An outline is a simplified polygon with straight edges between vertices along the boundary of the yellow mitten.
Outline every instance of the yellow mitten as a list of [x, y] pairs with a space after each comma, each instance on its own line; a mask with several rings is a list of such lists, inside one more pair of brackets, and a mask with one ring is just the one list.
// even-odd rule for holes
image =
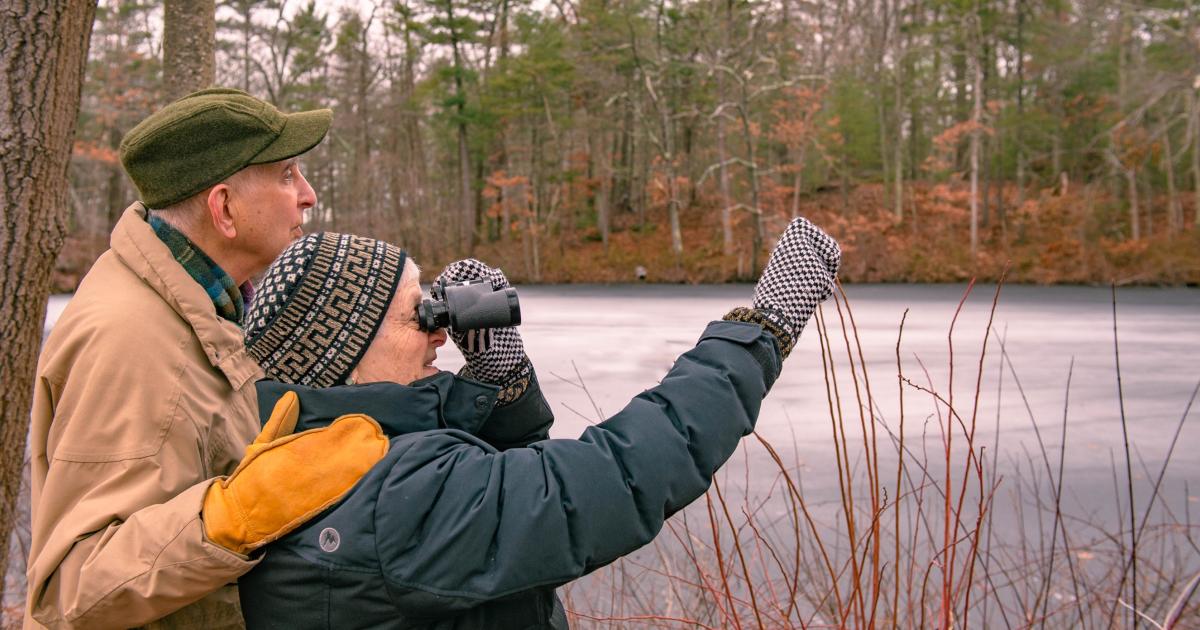
[[229, 477], [213, 483], [206, 493], [203, 508], [205, 532], [211, 541], [235, 552], [244, 554], [282, 537], [340, 499], [387, 451], [389, 443], [378, 424], [370, 417], [360, 414], [343, 415], [327, 427], [292, 434], [299, 416], [299, 402], [295, 392], [287, 392], [276, 404], [270, 418], [255, 441], [247, 447], [244, 459]]

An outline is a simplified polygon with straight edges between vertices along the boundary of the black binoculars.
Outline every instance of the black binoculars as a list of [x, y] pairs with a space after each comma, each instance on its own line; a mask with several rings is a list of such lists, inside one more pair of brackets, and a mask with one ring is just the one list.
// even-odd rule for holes
[[510, 287], [495, 291], [490, 282], [484, 278], [462, 282], [448, 283], [443, 279], [431, 287], [432, 298], [423, 300], [417, 308], [417, 319], [420, 330], [429, 332], [443, 327], [455, 333], [469, 330], [513, 326], [521, 324], [520, 308], [516, 290]]

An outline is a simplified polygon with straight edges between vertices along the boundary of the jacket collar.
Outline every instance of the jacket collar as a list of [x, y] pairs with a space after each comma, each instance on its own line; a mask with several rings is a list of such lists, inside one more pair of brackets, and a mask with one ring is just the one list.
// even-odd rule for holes
[[146, 219], [147, 211], [142, 203], [136, 202], [126, 209], [113, 231], [110, 242], [111, 250], [127, 267], [163, 298], [193, 330], [211, 364], [221, 371], [234, 389], [240, 389], [248, 383], [262, 377], [261, 369], [246, 352], [243, 341], [243, 332], [237, 325], [220, 317], [206, 292], [183, 268], [174, 258], [168, 248], [156, 235]]
[[326, 426], [336, 418], [349, 413], [361, 413], [374, 418], [389, 437], [436, 429], [459, 429], [473, 434], [477, 433], [492, 411], [499, 391], [497, 387], [459, 377], [450, 372], [443, 371], [407, 385], [380, 383], [314, 388], [265, 380], [256, 383], [261, 425], [266, 423], [277, 401], [288, 391], [296, 392], [300, 403], [300, 413], [295, 432]]

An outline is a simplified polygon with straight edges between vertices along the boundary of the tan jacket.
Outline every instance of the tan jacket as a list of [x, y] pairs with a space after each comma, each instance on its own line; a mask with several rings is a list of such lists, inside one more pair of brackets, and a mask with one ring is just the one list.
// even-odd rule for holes
[[218, 316], [204, 289], [187, 274], [145, 221], [145, 207], [137, 203], [127, 209], [112, 233], [111, 248], [100, 257], [57, 322], [40, 355], [32, 414], [32, 542], [28, 567], [27, 626], [37, 626], [28, 616], [50, 627], [106, 628], [136, 626], [210, 628], [242, 626], [235, 581], [256, 563], [206, 540], [200, 516], [203, 496], [214, 477], [230, 474], [259, 430], [254, 383], [262, 374], [244, 350], [242, 330]]

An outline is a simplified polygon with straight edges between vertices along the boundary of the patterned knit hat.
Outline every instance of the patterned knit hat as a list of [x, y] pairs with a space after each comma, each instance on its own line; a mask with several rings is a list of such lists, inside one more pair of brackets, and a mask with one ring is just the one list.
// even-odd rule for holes
[[370, 238], [325, 232], [304, 236], [286, 249], [267, 271], [246, 314], [245, 342], [249, 353], [262, 367], [268, 378], [282, 382], [317, 387], [327, 387], [342, 384], [363, 355], [380, 326], [398, 286], [406, 258], [405, 251], [391, 244]]

